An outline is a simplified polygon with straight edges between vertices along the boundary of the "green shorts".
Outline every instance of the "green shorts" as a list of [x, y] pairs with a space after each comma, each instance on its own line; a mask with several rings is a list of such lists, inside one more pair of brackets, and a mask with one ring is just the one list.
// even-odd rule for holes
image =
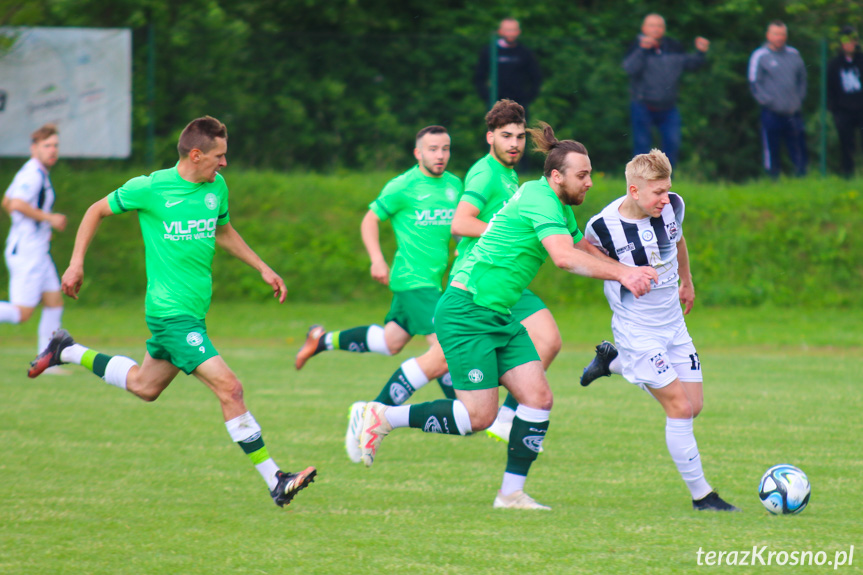
[[528, 289], [525, 289], [518, 301], [510, 310], [516, 321], [520, 322], [537, 312], [547, 308], [541, 298]]
[[164, 318], [146, 316], [146, 323], [151, 332], [152, 336], [146, 343], [147, 350], [150, 356], [156, 359], [168, 361], [188, 375], [206, 360], [219, 354], [207, 335], [205, 321], [187, 315]]
[[435, 288], [420, 288], [412, 290], [393, 292], [391, 307], [385, 319], [385, 323], [392, 321], [396, 323], [411, 335], [427, 335], [435, 333], [434, 320], [435, 308], [442, 294]]
[[478, 305], [473, 302], [473, 295], [463, 289], [449, 287], [441, 298], [436, 310], [436, 333], [447, 360], [454, 388], [464, 390], [490, 389], [498, 386], [500, 375], [515, 367], [533, 361], [539, 361], [539, 356], [525, 328], [513, 317]]

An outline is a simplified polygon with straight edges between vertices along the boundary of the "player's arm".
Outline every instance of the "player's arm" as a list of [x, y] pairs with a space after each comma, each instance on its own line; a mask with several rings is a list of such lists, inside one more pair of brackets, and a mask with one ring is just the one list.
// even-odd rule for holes
[[245, 241], [233, 227], [231, 223], [217, 226], [216, 233], [216, 243], [232, 256], [242, 261], [259, 272], [263, 280], [273, 289], [274, 295], [280, 303], [284, 303], [288, 291], [282, 278], [267, 265]]
[[574, 274], [600, 279], [617, 281], [638, 297], [650, 291], [650, 280], [658, 281], [657, 271], [650, 266], [631, 267], [612, 261], [606, 261], [574, 247], [570, 234], [553, 234], [542, 239], [542, 243], [557, 267]]
[[685, 238], [681, 237], [677, 244], [678, 274], [680, 278], [679, 291], [679, 297], [681, 302], [684, 306], [684, 315], [688, 314], [691, 310], [694, 304], [695, 294], [693, 281], [691, 273], [690, 262]]
[[90, 244], [104, 218], [114, 215], [109, 205], [107, 198], [103, 198], [90, 206], [83, 217], [76, 234], [75, 243], [69, 265], [62, 277], [61, 288], [66, 295], [74, 299], [78, 299], [78, 293], [82, 284], [84, 273], [84, 263], [86, 254]]
[[616, 263], [616, 260], [608, 256], [602, 251], [590, 242], [585, 236], [580, 241], [574, 244], [574, 247], [601, 260], [611, 263]]
[[464, 201], [460, 201], [457, 206], [453, 219], [451, 230], [452, 235], [463, 237], [480, 237], [489, 224], [477, 218], [481, 210], [471, 203]]
[[48, 221], [52, 228], [58, 231], [63, 231], [66, 226], [67, 220], [65, 215], [48, 212], [32, 206], [22, 199], [4, 197], [2, 204], [4, 210], [11, 214], [16, 211], [29, 218], [39, 222]]
[[361, 237], [371, 262], [371, 267], [370, 272], [373, 279], [386, 286], [389, 284], [389, 277], [390, 271], [387, 263], [380, 246], [379, 229], [380, 218], [374, 211], [369, 210], [364, 217], [361, 224]]

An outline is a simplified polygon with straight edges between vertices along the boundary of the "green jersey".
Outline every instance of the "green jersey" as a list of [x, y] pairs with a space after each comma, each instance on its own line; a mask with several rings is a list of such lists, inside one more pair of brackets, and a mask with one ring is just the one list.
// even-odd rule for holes
[[382, 220], [391, 219], [398, 247], [393, 260], [390, 279], [390, 289], [395, 292], [431, 287], [441, 291], [442, 278], [448, 262], [449, 254], [450, 229], [457, 201], [462, 189], [461, 179], [445, 171], [440, 177], [428, 177], [416, 166], [389, 182], [369, 208]]
[[502, 313], [509, 313], [510, 308], [519, 300], [524, 289], [529, 285], [549, 255], [541, 241], [551, 235], [566, 234], [572, 237], [575, 244], [584, 237], [579, 230], [571, 207], [563, 205], [544, 177], [524, 184], [507, 204], [495, 214], [486, 230], [467, 257], [462, 267], [454, 276], [454, 280], [463, 283], [474, 296], [474, 303]]
[[[467, 173], [465, 180], [464, 192], [460, 200], [468, 203], [479, 209], [478, 219], [486, 223], [508, 202], [518, 189], [518, 176], [514, 169], [504, 166], [490, 153], [476, 162]], [[479, 239], [474, 237], [463, 237], [458, 244], [458, 257], [453, 266], [453, 274], [460, 270], [468, 254]]]
[[131, 179], [108, 196], [109, 207], [114, 214], [137, 210], [144, 243], [147, 278], [146, 315], [159, 318], [187, 315], [200, 319], [204, 318], [209, 308], [212, 294], [212, 265], [215, 249], [216, 226], [229, 223], [228, 190], [222, 175], [217, 175], [214, 183], [192, 183], [181, 178], [176, 167]]

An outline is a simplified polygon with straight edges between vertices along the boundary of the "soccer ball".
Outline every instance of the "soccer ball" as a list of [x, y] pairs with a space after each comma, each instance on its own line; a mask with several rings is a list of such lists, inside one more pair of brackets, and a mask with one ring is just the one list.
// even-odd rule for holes
[[798, 514], [808, 505], [811, 491], [810, 483], [805, 473], [798, 468], [789, 464], [778, 464], [767, 470], [760, 481], [759, 490], [760, 499], [767, 510], [773, 514]]

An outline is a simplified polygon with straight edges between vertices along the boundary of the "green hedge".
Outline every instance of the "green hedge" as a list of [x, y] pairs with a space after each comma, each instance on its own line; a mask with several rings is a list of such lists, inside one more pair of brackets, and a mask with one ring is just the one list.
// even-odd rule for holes
[[[684, 230], [690, 248], [698, 301], [702, 305], [861, 306], [860, 287], [863, 277], [863, 235], [852, 232], [863, 227], [860, 205], [860, 181], [806, 179], [733, 185], [676, 181], [674, 188], [688, 202]], [[231, 170], [224, 171], [231, 191], [232, 223], [256, 251], [286, 279], [294, 301], [335, 302], [369, 298], [379, 302], [388, 299], [388, 291], [368, 278], [368, 261], [359, 235], [359, 224], [368, 204], [395, 173], [288, 174]], [[89, 251], [82, 299], [89, 304], [141, 299], [145, 288], [143, 248], [135, 215], [107, 218]], [[80, 173], [61, 163], [51, 175], [58, 193], [57, 210], [70, 216], [70, 229], [55, 237], [53, 253], [61, 274], [71, 253], [75, 230], [87, 206], [142, 170], [108, 170]], [[605, 304], [599, 282], [566, 274], [547, 263], [532, 287], [550, 303]], [[215, 265], [215, 299], [266, 300], [270, 293], [251, 269], [218, 252]], [[594, 187], [576, 214], [582, 229], [589, 217], [622, 192], [623, 181], [597, 173]], [[382, 225], [382, 240], [389, 255], [395, 247], [389, 224]], [[6, 270], [0, 271], [0, 299], [8, 296]], [[0, 217], [0, 233], [5, 238], [10, 220]], [[14, 173], [0, 169], [0, 181], [8, 182]]]

